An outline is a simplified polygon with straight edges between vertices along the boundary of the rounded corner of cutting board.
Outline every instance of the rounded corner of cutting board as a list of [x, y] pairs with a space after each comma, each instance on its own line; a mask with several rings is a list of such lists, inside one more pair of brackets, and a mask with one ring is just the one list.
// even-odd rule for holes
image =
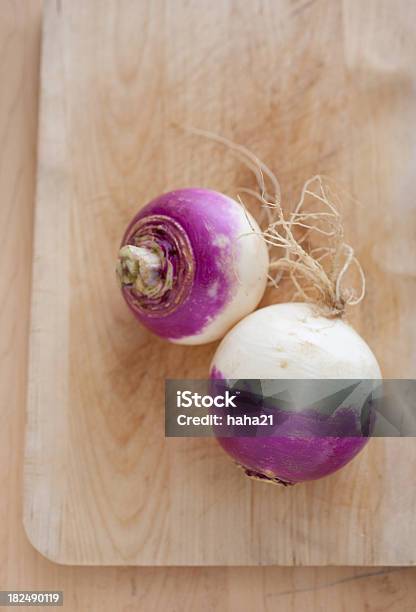
[[57, 555], [52, 554], [50, 550], [49, 551], [40, 540], [38, 542], [36, 535], [38, 535], [36, 530], [32, 522], [24, 515], [22, 522], [25, 535], [30, 544], [35, 550], [35, 551], [41, 555], [50, 562], [60, 565], [72, 565], [64, 558], [62, 558]]

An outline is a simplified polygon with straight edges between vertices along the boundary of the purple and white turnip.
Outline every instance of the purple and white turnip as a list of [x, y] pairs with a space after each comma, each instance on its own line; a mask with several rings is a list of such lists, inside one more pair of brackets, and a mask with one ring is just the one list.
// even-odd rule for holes
[[[260, 309], [243, 319], [224, 337], [215, 354], [211, 366], [212, 380], [277, 379], [378, 379], [382, 376], [376, 358], [367, 344], [343, 318], [346, 306], [359, 303], [364, 296], [365, 286], [364, 275], [351, 247], [344, 242], [343, 225], [338, 211], [331, 199], [331, 191], [319, 175], [305, 183], [299, 203], [292, 213], [284, 215], [278, 194], [273, 200], [261, 195], [263, 204], [275, 210], [276, 219], [262, 235], [271, 246], [281, 250], [281, 256], [270, 264], [271, 271], [287, 273], [295, 288], [295, 297], [304, 301], [277, 304]], [[321, 478], [343, 467], [367, 444], [369, 437], [358, 429], [352, 434], [349, 425], [342, 434], [331, 435], [318, 413], [312, 413], [309, 407], [290, 417], [268, 437], [218, 437], [219, 443], [230, 456], [250, 477], [287, 485]], [[345, 274], [355, 266], [360, 282], [360, 290], [356, 292], [344, 286]], [[320, 246], [306, 248], [305, 237], [311, 242], [315, 233], [320, 241]], [[359, 422], [361, 405], [351, 407]], [[304, 211], [306, 197], [312, 200], [310, 211]], [[320, 211], [313, 207], [317, 202], [324, 209]]]
[[192, 345], [206, 343], [219, 339], [236, 323], [256, 308], [266, 288], [269, 261], [267, 245], [261, 237], [261, 232], [256, 222], [241, 204], [223, 194], [211, 190], [194, 188], [172, 191], [156, 198], [139, 211], [128, 226], [122, 241], [117, 269], [124, 298], [136, 318], [155, 334], [176, 343]]
[[[377, 361], [369, 347], [351, 326], [338, 317], [329, 319], [319, 314], [314, 306], [304, 303], [283, 303], [262, 308], [251, 314], [239, 323], [225, 336], [215, 354], [211, 368], [211, 378], [224, 380], [247, 379], [377, 379], [382, 376]], [[285, 484], [293, 484], [326, 476], [344, 466], [367, 444], [369, 438], [356, 432], [352, 435], [325, 435], [318, 413], [311, 426], [310, 412], [306, 410], [295, 415], [279, 430], [267, 437], [218, 437], [221, 446], [250, 476]], [[359, 421], [361, 406], [356, 406], [356, 413]], [[299, 426], [305, 428], [304, 438], [299, 430]], [[309, 418], [301, 420], [298, 416]]]

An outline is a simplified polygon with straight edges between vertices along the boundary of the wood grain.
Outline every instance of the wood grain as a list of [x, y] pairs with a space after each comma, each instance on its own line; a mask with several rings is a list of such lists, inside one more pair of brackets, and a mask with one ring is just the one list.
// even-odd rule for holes
[[416, 448], [413, 440], [374, 440], [360, 457], [337, 475], [287, 491], [248, 481], [227, 461], [213, 440], [165, 440], [163, 434], [163, 382], [166, 377], [205, 377], [214, 346], [191, 348], [166, 345], [136, 325], [116, 292], [113, 278], [114, 258], [123, 228], [137, 207], [164, 190], [187, 185], [201, 185], [228, 192], [251, 179], [239, 164], [211, 145], [185, 137], [174, 124], [196, 125], [222, 133], [252, 149], [275, 168], [282, 183], [285, 202], [292, 203], [305, 179], [318, 171], [329, 174], [360, 198], [361, 206], [345, 199], [346, 226], [368, 274], [368, 299], [350, 318], [376, 351], [386, 377], [414, 376], [415, 329], [410, 313], [415, 289], [414, 259], [398, 255], [397, 249], [414, 252], [414, 205], [412, 200], [414, 144], [412, 95], [415, 44], [408, 27], [416, 13], [416, 5], [403, 2], [399, 16], [389, 2], [369, 2], [364, 20], [360, 2], [221, 2], [156, 2], [47, 2], [44, 30], [32, 321], [26, 449], [24, 524], [30, 540], [44, 555], [60, 563], [118, 565], [399, 565], [415, 563], [416, 493], [406, 485], [412, 480]]
[[[0, 477], [2, 492], [0, 500], [0, 588], [64, 589], [66, 610], [95, 612], [119, 610], [125, 612], [150, 609], [167, 611], [216, 610], [223, 612], [262, 610], [332, 610], [336, 612], [351, 610], [409, 612], [414, 610], [415, 590], [414, 569], [364, 568], [185, 568], [114, 568], [66, 567], [51, 563], [33, 549], [24, 535], [21, 519], [21, 489], [27, 333], [29, 303], [32, 218], [34, 195], [38, 73], [41, 3], [18, 0], [3, 5], [0, 23], [0, 69], [5, 86], [0, 91], [0, 119], [1, 133], [0, 166], [0, 192], [2, 197], [0, 232], [2, 244], [20, 244], [18, 251], [4, 250], [0, 261], [0, 297], [2, 317], [0, 321]], [[12, 277], [12, 269], [19, 269], [19, 274]]]

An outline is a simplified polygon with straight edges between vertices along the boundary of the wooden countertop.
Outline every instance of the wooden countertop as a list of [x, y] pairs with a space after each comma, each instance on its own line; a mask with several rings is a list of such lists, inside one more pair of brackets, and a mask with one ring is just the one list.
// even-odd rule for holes
[[118, 611], [153, 610], [296, 610], [324, 609], [339, 610], [413, 610], [416, 593], [415, 569], [364, 568], [206, 568], [83, 568], [58, 566], [46, 560], [34, 550], [26, 539], [21, 520], [22, 456], [25, 410], [27, 343], [32, 243], [32, 230], [36, 152], [41, 6], [39, 0], [7, 2], [3, 0], [0, 27], [0, 68], [3, 85], [0, 92], [0, 189], [2, 204], [0, 208], [0, 232], [2, 248], [0, 263], [0, 399], [1, 420], [0, 439], [0, 479], [2, 490], [0, 501], [0, 589], [63, 589], [66, 610]]

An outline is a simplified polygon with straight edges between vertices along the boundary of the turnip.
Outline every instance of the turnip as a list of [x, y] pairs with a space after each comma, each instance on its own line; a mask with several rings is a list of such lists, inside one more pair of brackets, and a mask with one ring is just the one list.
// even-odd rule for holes
[[[380, 379], [381, 373], [376, 358], [367, 344], [345, 320], [346, 306], [360, 303], [364, 296], [365, 288], [364, 275], [351, 247], [345, 243], [341, 217], [331, 195], [331, 190], [319, 175], [305, 183], [299, 203], [291, 214], [284, 215], [278, 194], [275, 198], [266, 197], [263, 192], [258, 198], [276, 214], [276, 219], [263, 234], [264, 240], [281, 251], [281, 256], [271, 263], [271, 271], [280, 277], [283, 271], [295, 286], [294, 301], [265, 307], [244, 318], [224, 337], [216, 352], [211, 365], [211, 378], [228, 381], [246, 379]], [[269, 437], [218, 437], [220, 444], [231, 457], [250, 477], [286, 485], [321, 478], [344, 466], [365, 446], [369, 438], [364, 435], [331, 436], [320, 433], [318, 420], [313, 434], [287, 430], [279, 436], [278, 431]], [[344, 286], [346, 275], [355, 266], [360, 287], [356, 292]], [[313, 237], [318, 237], [319, 246], [313, 246]], [[307, 197], [312, 209], [305, 210]]]
[[[348, 324], [338, 317], [329, 319], [319, 314], [316, 308], [307, 303], [282, 303], [260, 309], [246, 317], [225, 336], [214, 357], [210, 376], [227, 380], [240, 379], [329, 379], [378, 379], [381, 375], [376, 358], [366, 343]], [[322, 477], [340, 468], [353, 458], [366, 444], [370, 438], [357, 435], [344, 437], [326, 436], [318, 431], [315, 437], [305, 433], [304, 439], [296, 430], [296, 436], [286, 429], [284, 434], [258, 438], [246, 437], [219, 437], [220, 444], [250, 475], [290, 484]]]
[[238, 202], [227, 196], [210, 190], [193, 188], [173, 191], [157, 197], [138, 212], [127, 227], [119, 252], [117, 271], [125, 301], [137, 319], [155, 334], [176, 343], [189, 345], [207, 343], [220, 338], [237, 322], [252, 311], [258, 304], [263, 295], [267, 283], [269, 259], [267, 246], [256, 221]]

